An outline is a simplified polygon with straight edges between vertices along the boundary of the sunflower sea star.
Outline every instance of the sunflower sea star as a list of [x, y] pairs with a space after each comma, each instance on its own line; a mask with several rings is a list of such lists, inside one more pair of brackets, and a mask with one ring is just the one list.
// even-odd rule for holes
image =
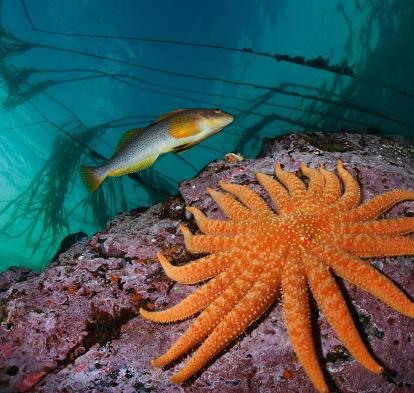
[[[211, 254], [183, 266], [175, 267], [160, 253], [158, 257], [167, 275], [180, 283], [192, 284], [211, 279], [176, 305], [166, 310], [150, 312], [141, 308], [141, 315], [153, 321], [165, 323], [186, 319], [201, 311], [190, 327], [167, 352], [152, 362], [156, 367], [167, 365], [202, 342], [185, 366], [171, 378], [172, 382], [181, 383], [198, 371], [265, 312], [275, 300], [281, 287], [285, 323], [295, 353], [316, 388], [323, 393], [328, 391], [318, 361], [313, 343], [308, 298], [308, 286], [319, 307], [341, 341], [358, 362], [374, 373], [380, 373], [383, 369], [371, 356], [362, 341], [332, 273], [363, 289], [406, 316], [414, 317], [414, 304], [388, 279], [361, 257], [414, 255], [414, 239], [403, 235], [414, 232], [414, 218], [375, 219], [394, 205], [404, 200], [414, 200], [414, 191], [395, 190], [376, 197], [359, 206], [360, 190], [358, 183], [339, 161], [337, 167], [338, 177], [321, 166], [318, 170], [302, 165], [301, 172], [310, 179], [307, 187], [295, 174], [282, 171], [279, 163], [274, 170], [279, 181], [261, 173], [256, 174], [257, 179], [269, 194], [279, 214], [274, 212], [257, 193], [246, 186], [220, 183], [221, 188], [229, 193], [221, 193], [208, 188], [208, 192], [228, 217], [228, 221], [209, 219], [196, 207], [188, 207], [203, 234], [194, 236], [185, 226], [181, 227], [187, 248], [190, 252]], [[345, 186], [342, 195], [339, 177]]]

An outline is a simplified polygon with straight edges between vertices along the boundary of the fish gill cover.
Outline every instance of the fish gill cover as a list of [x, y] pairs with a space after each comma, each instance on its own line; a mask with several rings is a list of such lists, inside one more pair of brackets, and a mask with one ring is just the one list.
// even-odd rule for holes
[[[414, 5], [410, 0], [356, 1], [342, 0], [313, 2], [272, 0], [195, 2], [191, 1], [114, 2], [110, 1], [2, 0], [0, 4], [0, 97], [2, 106], [0, 132], [0, 270], [12, 265], [42, 268], [49, 262], [67, 235], [78, 232], [92, 233], [102, 228], [117, 212], [152, 205], [176, 193], [179, 182], [193, 176], [209, 162], [232, 151], [247, 157], [255, 157], [265, 136], [313, 130], [331, 132], [343, 129], [390, 134], [413, 135], [414, 75], [413, 30]], [[180, 155], [172, 153], [162, 156], [150, 169], [119, 178], [110, 178], [94, 194], [88, 194], [82, 186], [78, 175], [81, 162], [99, 167], [109, 158], [122, 134], [129, 129], [146, 126], [162, 114], [177, 108], [222, 108], [236, 116], [235, 122], [219, 133]]]

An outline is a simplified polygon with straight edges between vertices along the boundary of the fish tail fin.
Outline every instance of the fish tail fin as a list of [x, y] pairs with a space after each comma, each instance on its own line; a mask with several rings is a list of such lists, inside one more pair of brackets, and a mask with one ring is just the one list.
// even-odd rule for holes
[[84, 165], [81, 165], [80, 170], [80, 176], [83, 183], [89, 192], [94, 192], [101, 184], [105, 179], [106, 178], [106, 174], [101, 174], [99, 168], [95, 168]]

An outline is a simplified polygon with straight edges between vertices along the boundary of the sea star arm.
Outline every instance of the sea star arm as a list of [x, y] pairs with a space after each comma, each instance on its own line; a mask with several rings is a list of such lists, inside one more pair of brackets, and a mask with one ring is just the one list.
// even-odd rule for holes
[[385, 219], [365, 222], [367, 221], [352, 223], [346, 223], [341, 226], [340, 227], [341, 232], [351, 234], [383, 235], [402, 235], [407, 234], [414, 231], [414, 217], [398, 217], [400, 218]]
[[246, 186], [239, 185], [235, 184], [228, 184], [220, 181], [220, 185], [224, 190], [233, 194], [238, 197], [241, 202], [245, 205], [254, 213], [261, 215], [265, 215], [272, 214], [273, 212], [261, 197], [255, 192]]
[[259, 172], [257, 172], [256, 177], [261, 185], [267, 192], [270, 196], [274, 204], [278, 211], [282, 213], [288, 211], [291, 203], [291, 198], [288, 192], [280, 183], [269, 176]]
[[228, 284], [227, 289], [202, 312], [187, 330], [165, 354], [152, 361], [153, 366], [161, 367], [171, 362], [188, 351], [210, 334], [220, 322], [246, 294], [253, 283], [255, 279], [249, 271], [243, 270], [239, 276]]
[[224, 276], [218, 275], [207, 283], [185, 298], [179, 303], [167, 309], [159, 311], [149, 311], [142, 308], [140, 310], [140, 315], [149, 320], [160, 323], [169, 323], [187, 319], [206, 307], [219, 296], [228, 284], [227, 279], [223, 279]]
[[228, 251], [234, 247], [237, 244], [235, 239], [231, 237], [208, 235], [193, 235], [187, 227], [183, 225], [180, 225], [180, 229], [184, 236], [184, 242], [186, 247], [188, 251], [195, 253], [210, 253], [220, 251]]
[[344, 192], [338, 203], [338, 207], [341, 208], [350, 209], [355, 207], [359, 204], [360, 200], [360, 188], [358, 183], [355, 179], [343, 166], [342, 161], [338, 160], [337, 169], [339, 175], [344, 185]]
[[304, 197], [306, 190], [305, 184], [297, 177], [294, 173], [286, 172], [282, 169], [280, 163], [278, 163], [275, 168], [275, 172], [277, 177], [287, 188], [289, 192], [295, 199]]
[[330, 248], [319, 247], [313, 247], [313, 251], [329, 266], [334, 270], [337, 275], [375, 296], [394, 309], [403, 314], [410, 317], [414, 317], [414, 303], [407, 298], [402, 291], [397, 288], [388, 278], [379, 272], [368, 263], [358, 258], [344, 252]]
[[208, 234], [229, 234], [236, 233], [242, 230], [246, 230], [247, 228], [256, 227], [259, 225], [252, 220], [247, 220], [243, 222], [237, 222], [233, 220], [221, 220], [211, 219], [205, 216], [198, 208], [192, 207], [186, 207], [186, 210], [193, 214], [195, 220], [199, 228], [203, 233]]
[[398, 190], [390, 191], [381, 195], [375, 197], [356, 208], [343, 214], [342, 219], [347, 222], [365, 221], [373, 219], [385, 212], [398, 203], [407, 200], [414, 200], [414, 192], [412, 191], [402, 190]]
[[359, 363], [360, 363], [369, 370], [375, 373], [379, 373], [383, 370], [371, 356], [367, 350], [359, 335], [342, 295], [328, 267], [320, 260], [311, 254], [307, 254], [304, 259], [307, 278], [314, 297], [330, 325], [332, 326], [339, 338]]
[[308, 203], [308, 201], [314, 201], [322, 196], [324, 191], [324, 178], [322, 174], [318, 170], [307, 167], [306, 165], [302, 163], [301, 168], [302, 173], [309, 178], [309, 183], [303, 203]]
[[323, 176], [325, 180], [325, 186], [324, 191], [321, 197], [321, 201], [329, 205], [330, 204], [339, 200], [341, 193], [341, 186], [338, 177], [333, 173], [328, 171], [322, 166], [318, 169]]
[[140, 313], [144, 318], [161, 323], [167, 323], [187, 319], [206, 307], [214, 301], [225, 290], [229, 283], [239, 275], [243, 269], [243, 262], [240, 260], [233, 264], [226, 270], [213, 278], [204, 285], [200, 287], [194, 292], [186, 297], [179, 303], [167, 309], [159, 311], [149, 311], [141, 308]]
[[162, 254], [158, 253], [158, 257], [165, 272], [168, 277], [178, 282], [185, 284], [194, 284], [208, 279], [220, 273], [229, 267], [233, 262], [242, 257], [241, 252], [231, 252], [227, 253], [223, 252], [221, 253], [216, 253], [193, 261], [182, 266], [173, 266]]
[[262, 274], [249, 291], [231, 311], [226, 315], [187, 363], [179, 372], [169, 379], [175, 383], [180, 383], [186, 380], [203, 367], [218, 353], [228, 345], [232, 341], [243, 333], [247, 327], [263, 314], [274, 300], [277, 294], [280, 283], [280, 278], [273, 271], [269, 271]]
[[329, 392], [321, 371], [313, 343], [307, 288], [307, 283], [304, 269], [301, 261], [302, 253], [291, 249], [283, 270], [282, 279], [282, 289], [284, 318], [293, 348], [301, 364], [317, 389], [321, 392]]
[[224, 194], [215, 190], [211, 188], [207, 188], [208, 192], [213, 199], [225, 214], [231, 219], [237, 221], [241, 221], [247, 219], [249, 219], [253, 217], [250, 211], [244, 206], [229, 194]]
[[343, 235], [334, 242], [336, 246], [360, 257], [372, 257], [391, 256], [414, 255], [414, 238], [412, 238], [401, 236], [381, 236], [358, 234], [360, 235]]

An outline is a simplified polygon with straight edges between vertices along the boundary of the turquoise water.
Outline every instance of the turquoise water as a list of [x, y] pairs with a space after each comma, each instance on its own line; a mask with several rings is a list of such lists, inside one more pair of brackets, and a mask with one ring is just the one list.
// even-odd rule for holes
[[[154, 204], [176, 193], [178, 182], [193, 176], [211, 160], [222, 158], [227, 152], [237, 152], [247, 157], [255, 157], [264, 137], [307, 130], [332, 132], [343, 129], [414, 135], [414, 51], [414, 3], [410, 0], [359, 1], [355, 0], [306, 2], [302, 0], [184, 1], [34, 0], [1, 0], [0, 99], [2, 104], [0, 134], [0, 270], [12, 265], [43, 268], [59, 248], [61, 240], [68, 234], [81, 231], [91, 234], [105, 227], [106, 221], [120, 211]], [[109, 181], [95, 194], [89, 195], [80, 183], [78, 172], [80, 163], [100, 165], [103, 157], [109, 157], [123, 132], [131, 128], [144, 126], [163, 113], [176, 109], [191, 107], [219, 107], [236, 115], [236, 121], [231, 126], [181, 155], [169, 154], [160, 158], [152, 168], [140, 173], [137, 179], [125, 177]]]

